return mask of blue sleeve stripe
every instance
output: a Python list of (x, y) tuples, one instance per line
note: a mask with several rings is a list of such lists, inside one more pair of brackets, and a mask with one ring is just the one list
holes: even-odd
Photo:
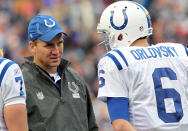
[(103, 71), (105, 70), (99, 70), (99, 75), (101, 73), (102, 74), (106, 73)]
[(107, 53), (109, 54), (104, 55), (110, 57), (114, 62), (116, 65), (118, 69), (118, 70), (122, 70), (122, 66), (121, 65), (117, 59), (113, 54)]
[(11, 61), (7, 63), (4, 67), (0, 75), (0, 87), (2, 82), (2, 81), (6, 72), (11, 65), (16, 63), (12, 62), (14, 61)]
[(188, 57), (188, 49), (185, 45), (184, 47), (187, 55)]
[(5, 58), (1, 58), (0, 60), (0, 64), (5, 60), (7, 59)]
[(112, 98), (114, 97), (108, 97), (107, 100), (107, 105), (109, 114), (111, 121), (112, 122), (117, 119), (122, 119), (130, 121), (128, 120), (130, 120), (129, 115), (129, 109), (128, 111), (129, 107), (128, 98), (124, 97), (118, 97)]
[(120, 51), (116, 49), (114, 50), (112, 50), (118, 53), (121, 57), (125, 63), (128, 68), (128, 63), (121, 51)]

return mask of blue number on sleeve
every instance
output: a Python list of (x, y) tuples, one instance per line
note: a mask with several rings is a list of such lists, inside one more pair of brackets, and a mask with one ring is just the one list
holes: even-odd
[(17, 77), (15, 78), (16, 82), (19, 82), (20, 80), (20, 96), (23, 96), (24, 94), (23, 90), (22, 92), (23, 86), (22, 88), (23, 82), (22, 77)]
[[(182, 119), (183, 115), (183, 111), (182, 107), (180, 94), (174, 89), (172, 88), (164, 89), (162, 88), (161, 77), (167, 77), (171, 80), (177, 80), (177, 77), (175, 72), (169, 68), (156, 68), (153, 73), (152, 75), (154, 84), (156, 97), (157, 105), (157, 109), (159, 118), (165, 122), (166, 123), (178, 122)], [(176, 112), (174, 113), (166, 113), (165, 105), (164, 100), (166, 98), (171, 98), (173, 99)]]
[(99, 81), (99, 88), (103, 87), (105, 84), (105, 80), (102, 76), (101, 78), (101, 74), (104, 74), (105, 73), (104, 70), (99, 70), (99, 79), (98, 77)]

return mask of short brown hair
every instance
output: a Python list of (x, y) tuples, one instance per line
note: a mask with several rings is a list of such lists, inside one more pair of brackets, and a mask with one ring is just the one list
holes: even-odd
[(0, 47), (0, 58), (3, 57), (3, 51)]

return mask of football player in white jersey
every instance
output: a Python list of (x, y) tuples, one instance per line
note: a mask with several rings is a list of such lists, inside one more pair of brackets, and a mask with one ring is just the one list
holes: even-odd
[(107, 103), (109, 115), (113, 126), (116, 131), (173, 131), (188, 131), (188, 49), (181, 44), (169, 43), (160, 43), (151, 47), (147, 41), (147, 37), (152, 34), (151, 20), (148, 11), (143, 6), (135, 2), (129, 1), (118, 1), (108, 6), (102, 13), (97, 29), (102, 35), (104, 39), (103, 44), (110, 47), (112, 51), (107, 52), (105, 56), (100, 59), (98, 66), (99, 87), (98, 96), (99, 99)]
[(5, 58), (3, 58), (3, 53), (1, 49), (0, 50), (0, 131), (28, 131), (27, 118), (27, 113), (25, 103), (26, 96), (25, 91), (25, 87), (21, 71), (18, 65), (12, 61)]

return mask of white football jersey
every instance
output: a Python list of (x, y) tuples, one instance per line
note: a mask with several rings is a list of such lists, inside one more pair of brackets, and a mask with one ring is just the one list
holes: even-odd
[(98, 65), (99, 86), (98, 97), (101, 100), (105, 102), (107, 97), (125, 97), (129, 99), (129, 111), (130, 121), (133, 126), (139, 131), (188, 131), (188, 52), (187, 48), (180, 44), (166, 43), (160, 43), (154, 46), (142, 47), (126, 47), (113, 50), (107, 53), (100, 61)]
[(23, 79), (22, 73), (18, 65), (12, 61), (5, 58), (0, 58), (0, 131), (8, 131), (4, 120), (3, 109), (5, 107), (8, 105), (17, 104), (25, 104), (26, 95), (25, 91), (25, 87)]

